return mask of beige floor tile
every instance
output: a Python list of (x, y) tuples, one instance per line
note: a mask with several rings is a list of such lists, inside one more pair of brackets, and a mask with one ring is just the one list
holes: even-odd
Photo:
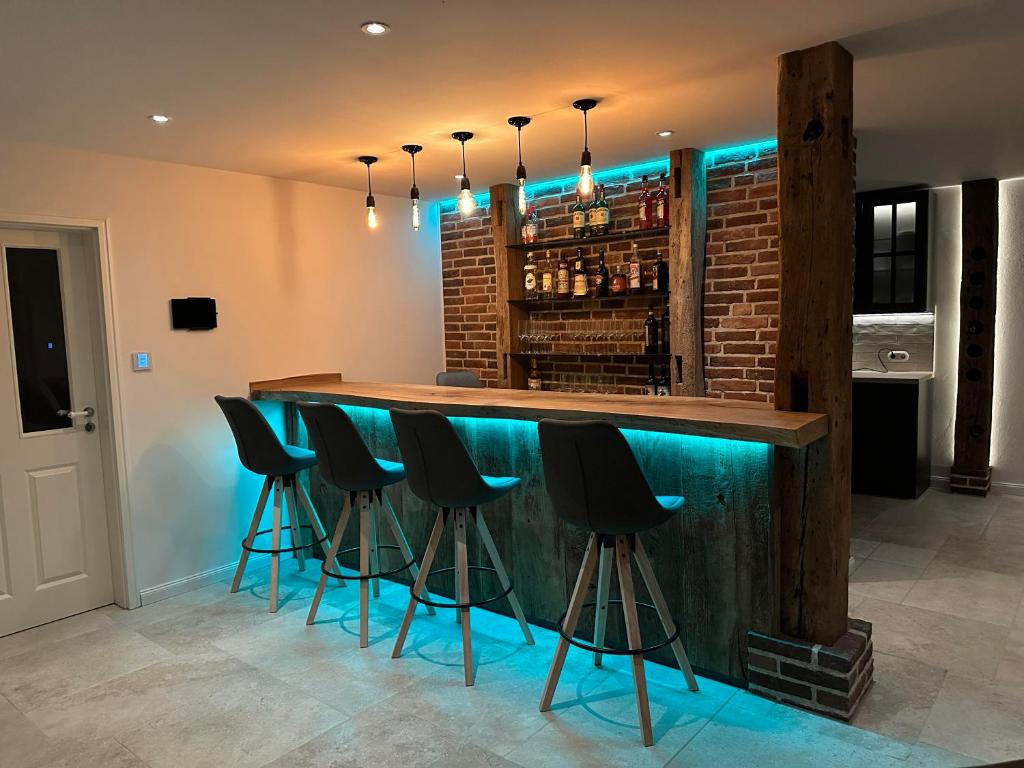
[(978, 765), (978, 760), (960, 753), (923, 743), (917, 743), (911, 747), (911, 752), (903, 768), (973, 768)]
[(851, 575), (849, 586), (850, 592), (864, 596), (899, 603), (907, 596), (925, 568), (919, 566), (909, 566), (875, 560), (869, 558), (861, 563)]
[(906, 546), (887, 542), (882, 542), (868, 557), (874, 560), (924, 569), (937, 555), (937, 550)]
[(856, 593), (851, 591), (848, 596), (848, 616), (856, 616), (856, 611), (862, 602), (866, 599), (865, 595)]
[(998, 762), (1021, 758), (1024, 752), (1024, 687), (962, 677), (950, 674), (946, 679), (921, 735), (921, 740), (944, 748), (954, 750), (991, 762)]
[(1024, 688), (1024, 627), (1014, 627), (1011, 631), (1005, 647), (1004, 652), (996, 671), (995, 678), (996, 682), (1018, 685)]
[(856, 538), (851, 538), (851, 545), (850, 549), (851, 555), (859, 560), (867, 559), (875, 550), (881, 542), (871, 540)]
[(873, 642), (876, 650), (925, 663), (961, 675), (993, 679), (1009, 633), (1008, 628), (869, 598), (864, 600), (858, 607), (858, 617), (873, 623)]
[(1024, 544), (1024, 503), (1010, 507), (1006, 507), (1001, 504), (996, 510), (981, 537), (986, 540), (996, 541), (1013, 544)]
[(986, 571), (966, 568), (937, 560), (928, 566), (903, 602), (908, 605), (954, 616), (1008, 627), (1012, 625), (1016, 611), (1024, 594), (1024, 579)]
[(874, 683), (862, 701), (853, 723), (859, 727), (897, 739), (910, 742), (916, 741), (940, 690), (946, 674), (944, 670), (919, 662), (889, 655), (876, 650), (873, 655), (874, 661)]
[(98, 609), (0, 638), (0, 660), (27, 650), (38, 649), (42, 646), (99, 629), (113, 627), (113, 621)]
[(936, 561), (969, 568), (973, 568), (1024, 578), (1024, 543), (1001, 538), (962, 539), (952, 535), (944, 544), (936, 557)]

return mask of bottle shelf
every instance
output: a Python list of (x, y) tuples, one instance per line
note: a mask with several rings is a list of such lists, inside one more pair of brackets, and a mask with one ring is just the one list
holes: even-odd
[(533, 358), (568, 360), (583, 362), (597, 362), (601, 361), (630, 362), (638, 364), (667, 364), (671, 357), (671, 353), (658, 353), (654, 354), (634, 353), (576, 353), (554, 352), (541, 352), (515, 352), (509, 353), (511, 358), (519, 360), (526, 360)]
[(553, 240), (541, 240), (528, 244), (509, 244), (505, 247), (511, 250), (524, 252), (529, 251), (540, 251), (574, 246), (583, 247), (590, 245), (617, 242), (651, 237), (664, 236), (669, 233), (670, 227), (661, 227), (657, 228), (617, 231), (602, 235), (584, 238), (564, 238)]
[(575, 310), (584, 310), (645, 309), (652, 304), (659, 305), (668, 299), (669, 293), (647, 291), (638, 293), (603, 297), (569, 298), (564, 297), (529, 299), (508, 299), (508, 305), (523, 308), (533, 312)]

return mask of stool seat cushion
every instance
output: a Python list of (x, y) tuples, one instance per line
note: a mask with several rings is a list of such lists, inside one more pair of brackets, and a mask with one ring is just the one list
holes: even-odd
[(315, 452), (300, 447), (289, 445), (283, 445), (284, 451), (289, 460), (283, 464), (277, 474), (286, 475), (294, 474), (300, 471), (311, 468), (317, 464), (317, 457)]
[(666, 511), (675, 512), (679, 511), (685, 505), (685, 499), (681, 496), (656, 496), (657, 501)]
[(386, 481), (384, 484), (389, 485), (399, 482), (405, 478), (405, 469), (403, 464), (384, 459), (376, 458), (376, 461), (380, 468), (383, 475), (382, 479)]

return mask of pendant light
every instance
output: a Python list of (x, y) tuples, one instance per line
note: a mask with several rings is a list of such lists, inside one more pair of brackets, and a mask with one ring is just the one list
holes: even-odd
[(360, 156), (356, 159), (367, 166), (367, 173), (368, 193), (366, 198), (367, 218), (367, 223), (369, 230), (377, 229), (378, 225), (378, 221), (375, 209), (375, 202), (372, 191), (370, 172), (370, 166), (379, 159), (374, 156)]
[(521, 136), (522, 128), (531, 122), (531, 118), (524, 116), (513, 116), (508, 119), (508, 123), (517, 129), (518, 156), (519, 160), (516, 172), (516, 177), (518, 185), (518, 206), (520, 215), (525, 215), (527, 208), (527, 203), (525, 187), (526, 179), (526, 171), (522, 159)]
[(474, 133), (461, 131), (452, 134), (452, 138), (460, 142), (462, 146), (462, 163), (463, 167), (461, 181), (461, 188), (458, 197), (458, 206), (461, 213), (465, 216), (471, 215), (476, 210), (476, 202), (472, 193), (469, 179), (466, 172), (465, 149), (465, 142), (473, 138)]
[(420, 194), (416, 182), (415, 154), (422, 151), (423, 147), (419, 145), (409, 144), (402, 146), (402, 150), (410, 154), (412, 165), (412, 185), (410, 193), (412, 216), (412, 228), (417, 232), (420, 228), (420, 215), (419, 202)]
[(573, 107), (583, 112), (584, 122), (584, 147), (581, 157), (579, 178), (577, 190), (581, 198), (585, 200), (592, 198), (594, 187), (592, 165), (588, 142), (587, 112), (598, 104), (597, 99), (581, 99), (573, 102)]

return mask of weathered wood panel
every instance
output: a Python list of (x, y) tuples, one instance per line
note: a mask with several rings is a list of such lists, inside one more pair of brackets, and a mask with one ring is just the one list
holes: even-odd
[(518, 340), (519, 330), (527, 315), (526, 309), (508, 304), (509, 299), (524, 299), (523, 273), (522, 269), (525, 262), (525, 253), (507, 249), (507, 245), (521, 242), (521, 219), (518, 212), (517, 185), (507, 183), (494, 185), (490, 189), (490, 215), (492, 247), (494, 252), (496, 289), (495, 297), (498, 379), (498, 388), (526, 389), (528, 372), (524, 362), (510, 357), (510, 353), (520, 351)]

